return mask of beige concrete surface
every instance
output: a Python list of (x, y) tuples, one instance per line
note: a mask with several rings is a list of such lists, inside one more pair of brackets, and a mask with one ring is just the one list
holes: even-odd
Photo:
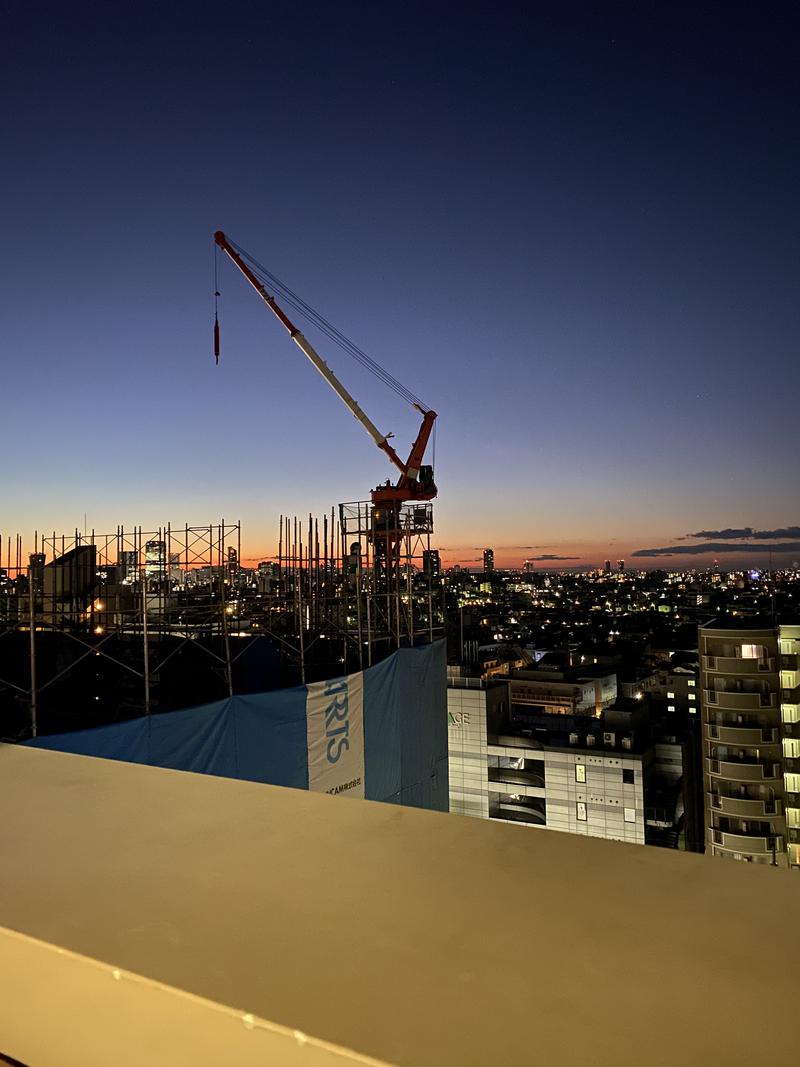
[[(0, 746), (0, 926), (277, 1025), (397, 1065), (488, 1065), (755, 1064), (795, 1061), (794, 1014), (800, 992), (795, 964), (800, 948), (800, 885), (789, 872), (749, 867), (639, 846), (617, 844), (342, 798), (9, 746)], [(47, 975), (26, 1020), (24, 999), (12, 1009), (17, 1026), (41, 1027), (43, 1007), (59, 1005)], [(192, 1022), (176, 1017), (175, 1030), (193, 1041)], [(0, 997), (0, 1050), (10, 1011)], [(0, 971), (15, 966), (0, 943)], [(93, 1023), (90, 1001), (79, 1024)]]
[(179, 990), (4, 929), (0, 930), (0, 1063), (4, 1052), (31, 1067), (135, 1067), (142, 1066), (197, 1067), (202, 1064), (244, 1067), (387, 1067), (379, 1061), (345, 1050)]

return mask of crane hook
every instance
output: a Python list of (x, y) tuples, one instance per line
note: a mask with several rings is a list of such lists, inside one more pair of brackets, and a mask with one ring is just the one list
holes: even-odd
[[(214, 333), (214, 350), (215, 362), (218, 366), (220, 353), (220, 335), (217, 311), (215, 309), (215, 317), (213, 335)], [(215, 297), (219, 297), (219, 292), (215, 292)]]

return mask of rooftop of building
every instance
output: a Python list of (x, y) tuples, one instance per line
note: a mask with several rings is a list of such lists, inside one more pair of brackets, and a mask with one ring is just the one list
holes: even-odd
[(763, 1027), (763, 1003), (774, 1019), (793, 1019), (799, 985), (782, 963), (800, 955), (800, 897), (789, 873), (552, 832), (530, 833), (485, 821), (243, 782), (11, 746), (0, 746), (0, 810), (14, 814), (0, 823), (0, 855), (6, 858), (0, 885), (0, 1052), (29, 1064), (70, 1062), (93, 1065), (230, 1063), (322, 1067), (357, 1063), (431, 1067), (483, 1067), (487, 1064), (617, 1067), (622, 1063), (741, 1064), (795, 1061), (796, 1039), (792, 1026)]
[(771, 615), (759, 614), (745, 616), (721, 616), (709, 621), (700, 628), (705, 631), (742, 631), (749, 632), (759, 630), (774, 633), (782, 626), (796, 627), (800, 626), (800, 620), (797, 616), (777, 619)]

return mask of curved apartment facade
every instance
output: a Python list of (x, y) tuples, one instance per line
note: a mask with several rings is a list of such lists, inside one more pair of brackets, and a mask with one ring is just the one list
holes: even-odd
[(733, 620), (729, 623), (716, 623), (700, 628), (700, 674), (705, 792), (706, 853), (712, 856), (784, 867), (800, 865), (800, 670), (800, 626), (762, 626)]

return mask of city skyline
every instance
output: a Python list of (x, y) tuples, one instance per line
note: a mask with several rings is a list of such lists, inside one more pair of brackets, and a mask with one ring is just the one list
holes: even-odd
[[(654, 548), (630, 548), (617, 540), (588, 551), (586, 543), (576, 542), (566, 546), (574, 555), (562, 554), (564, 545), (544, 545), (510, 546), (490, 539), (480, 546), (434, 544), (444, 567), (458, 566), (474, 571), (484, 570), (483, 552), (488, 549), (494, 553), (494, 565), (501, 570), (520, 570), (528, 563), (535, 571), (578, 572), (599, 569), (610, 563), (615, 571), (622, 563), (628, 571), (662, 570), (675, 573), (716, 569), (730, 573), (752, 568), (779, 571), (796, 569), (800, 558), (800, 540), (771, 541), (768, 535), (787, 538), (797, 536), (797, 527), (785, 527), (774, 530), (740, 530), (704, 531), (674, 539), (671, 545)], [(47, 538), (47, 559), (51, 558), (53, 545), (63, 535), (70, 541), (76, 533), (88, 543), (115, 536), (113, 530), (126, 530), (129, 537), (138, 529), (144, 537), (159, 536), (166, 526), (140, 524), (96, 526), (87, 523), (67, 529), (32, 531), (28, 537), (21, 535), (20, 556), (22, 571), (26, 568), (29, 553), (46, 550), (42, 539)], [(252, 569), (260, 562), (276, 561), (279, 557), (277, 528), (273, 543), (265, 539), (263, 544), (248, 536), (247, 528), (243, 528), (240, 564)], [(0, 530), (0, 567), (16, 569), (17, 531)], [(713, 535), (729, 538), (724, 541), (710, 542), (701, 538)], [(177, 522), (171, 525), (176, 533), (182, 531), (184, 523)], [(305, 545), (305, 519), (299, 519)]]
[[(220, 268), (222, 358), (212, 359), (212, 232), (223, 227), (439, 413), (435, 540), (447, 565), (494, 547), (499, 568), (538, 556), (537, 567), (599, 565), (608, 557), (647, 567), (762, 565), (789, 565), (800, 553), (800, 538), (686, 537), (691, 532), (791, 530), (800, 513), (790, 436), (799, 371), (795, 351), (798, 332), (795, 193), (800, 157), (793, 130), (795, 14), (780, 9), (767, 19), (733, 5), (722, 22), (710, 8), (642, 13), (623, 5), (602, 13), (580, 5), (572, 14), (470, 5), (458, 19), (413, 4), (401, 13), (307, 6), (302, 13), (238, 14), (145, 6), (125, 12), (10, 5), (4, 16), (9, 40), (4, 131), (10, 165), (0, 179), (6, 205), (3, 442), (6, 464), (2, 535), (95, 527), (222, 515), (242, 521), (251, 557), (273, 555), (279, 514), (324, 514), (341, 501), (361, 499), (392, 470), (227, 263)], [(406, 450), (418, 417), (312, 332), (308, 333), (372, 418)]]

